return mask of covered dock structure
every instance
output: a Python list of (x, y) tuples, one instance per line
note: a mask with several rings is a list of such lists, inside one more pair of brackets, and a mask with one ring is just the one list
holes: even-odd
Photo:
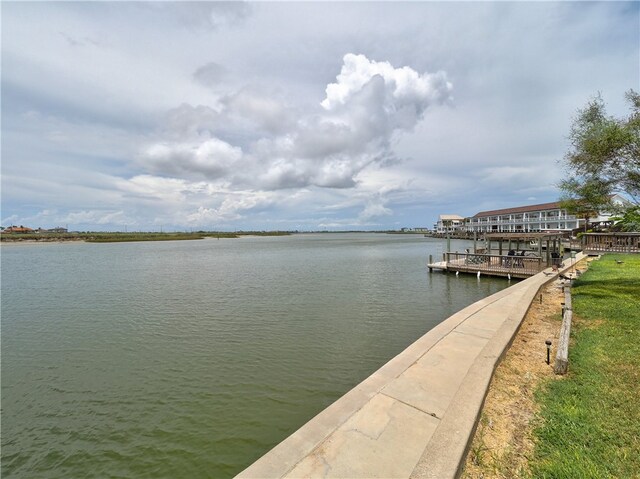
[(549, 267), (556, 267), (562, 264), (563, 251), (562, 240), (564, 235), (560, 233), (494, 233), (485, 235), (484, 247), (478, 248), (474, 241), (473, 253), (467, 249), (464, 253), (448, 251), (443, 254), (443, 261), (427, 264), (430, 271), (434, 269), (448, 271), (518, 278), (528, 278)]

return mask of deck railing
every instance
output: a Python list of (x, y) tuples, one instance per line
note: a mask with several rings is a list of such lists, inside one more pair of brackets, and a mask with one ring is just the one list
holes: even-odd
[(487, 254), (465, 253), (449, 252), (445, 254), (445, 258), (447, 269), (452, 270), (471, 272), (479, 271), (488, 273), (518, 276), (530, 276), (538, 273), (547, 267), (546, 262), (540, 256), (520, 256)]
[(618, 253), (640, 253), (640, 233), (591, 233), (583, 235), (583, 250), (588, 254), (597, 254), (609, 252)]

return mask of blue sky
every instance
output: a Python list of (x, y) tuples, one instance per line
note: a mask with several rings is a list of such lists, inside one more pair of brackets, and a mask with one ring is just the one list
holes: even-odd
[(2, 225), (19, 224), (35, 227), (67, 226), (74, 230), (298, 229), (379, 229), (432, 226), (439, 213), (472, 215), (479, 211), (556, 200), (572, 117), (599, 91), (612, 115), (625, 116), (624, 91), (640, 86), (640, 18), (638, 2), (477, 2), (288, 3), (154, 2), (2, 2)]

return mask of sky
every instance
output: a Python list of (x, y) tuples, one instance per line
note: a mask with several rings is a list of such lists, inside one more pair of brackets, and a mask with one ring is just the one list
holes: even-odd
[(636, 2), (148, 2), (1, 2), (1, 223), (47, 228), (62, 226), (81, 231), (262, 230), (377, 230), (433, 226), (439, 214), (471, 216), (480, 211), (556, 201), (571, 124), (578, 110), (599, 92), (611, 115), (622, 117), (629, 112), (623, 93), (640, 87), (640, 3)]

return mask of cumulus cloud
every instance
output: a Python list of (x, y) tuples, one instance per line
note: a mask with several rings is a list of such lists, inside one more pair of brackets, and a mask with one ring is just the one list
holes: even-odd
[(246, 87), (221, 99), (222, 104), (227, 115), (228, 120), (241, 125), (246, 121), (268, 134), (284, 134), (296, 125), (293, 116), (295, 112), (270, 92), (264, 91), (258, 88)]
[(172, 175), (180, 177), (184, 176), (189, 177), (199, 176), (209, 180), (219, 179), (230, 173), (242, 157), (242, 150), (216, 138), (210, 138), (198, 144), (170, 143), (160, 143), (149, 146), (141, 155), (140, 162), (148, 171)]
[(199, 139), (211, 137), (223, 121), (219, 111), (209, 106), (201, 105), (194, 106), (184, 103), (179, 106), (170, 110), (165, 114), (164, 123), (164, 128), (162, 132), (162, 137), (168, 140), (185, 142)]
[[(286, 141), (273, 141), (270, 153), (290, 161), (295, 160), (300, 168), (298, 178), (304, 177), (309, 185), (334, 188), (349, 188), (355, 186), (359, 174), (370, 164), (389, 160), (389, 143), (394, 133), (411, 130), (422, 117), (428, 107), (445, 102), (450, 99), (452, 86), (446, 79), (446, 73), (420, 74), (409, 67), (395, 68), (388, 62), (375, 62), (362, 55), (347, 54), (336, 82), (327, 86), (326, 97), (321, 104), (323, 111), (300, 119), (296, 129), (287, 136)], [(279, 169), (282, 173), (281, 185), (285, 187), (292, 175), (290, 168), (284, 168), (280, 164)], [(270, 175), (270, 185), (278, 185), (277, 177)]]
[(350, 53), (345, 55), (343, 59), (344, 63), (335, 83), (329, 84), (326, 89), (326, 97), (321, 106), (328, 110), (334, 110), (346, 104), (376, 77), (380, 77), (384, 83), (384, 94), (380, 99), (384, 102), (383, 106), (386, 111), (391, 114), (408, 107), (419, 115), (424, 111), (429, 104), (440, 103), (449, 99), (452, 91), (452, 84), (447, 80), (446, 73), (441, 71), (434, 74), (420, 74), (408, 66), (395, 68), (388, 62), (378, 62), (370, 60), (365, 56)]
[(283, 159), (276, 159), (270, 163), (266, 171), (258, 177), (258, 184), (265, 189), (272, 190), (292, 188), (301, 188), (307, 186), (310, 181), (309, 175), (307, 172), (308, 167), (300, 162), (296, 163)]
[[(196, 176), (210, 180), (223, 179), (239, 187), (267, 190), (298, 188), (313, 186), (324, 188), (353, 188), (357, 183), (359, 174), (373, 163), (393, 164), (389, 143), (396, 132), (410, 131), (423, 116), (428, 107), (449, 101), (452, 88), (444, 72), (420, 74), (408, 66), (396, 68), (387, 62), (376, 62), (362, 55), (346, 54), (343, 59), (343, 66), (334, 83), (327, 86), (325, 98), (316, 110), (303, 112), (287, 106), (279, 96), (255, 87), (245, 87), (221, 97), (215, 106), (184, 104), (168, 113), (165, 136), (171, 139), (148, 146), (141, 154), (141, 163), (150, 173), (190, 178)], [(210, 63), (198, 70), (195, 75), (202, 77), (216, 76), (222, 67)], [(236, 144), (229, 143), (230, 131), (244, 131), (244, 138), (236, 138)]]

